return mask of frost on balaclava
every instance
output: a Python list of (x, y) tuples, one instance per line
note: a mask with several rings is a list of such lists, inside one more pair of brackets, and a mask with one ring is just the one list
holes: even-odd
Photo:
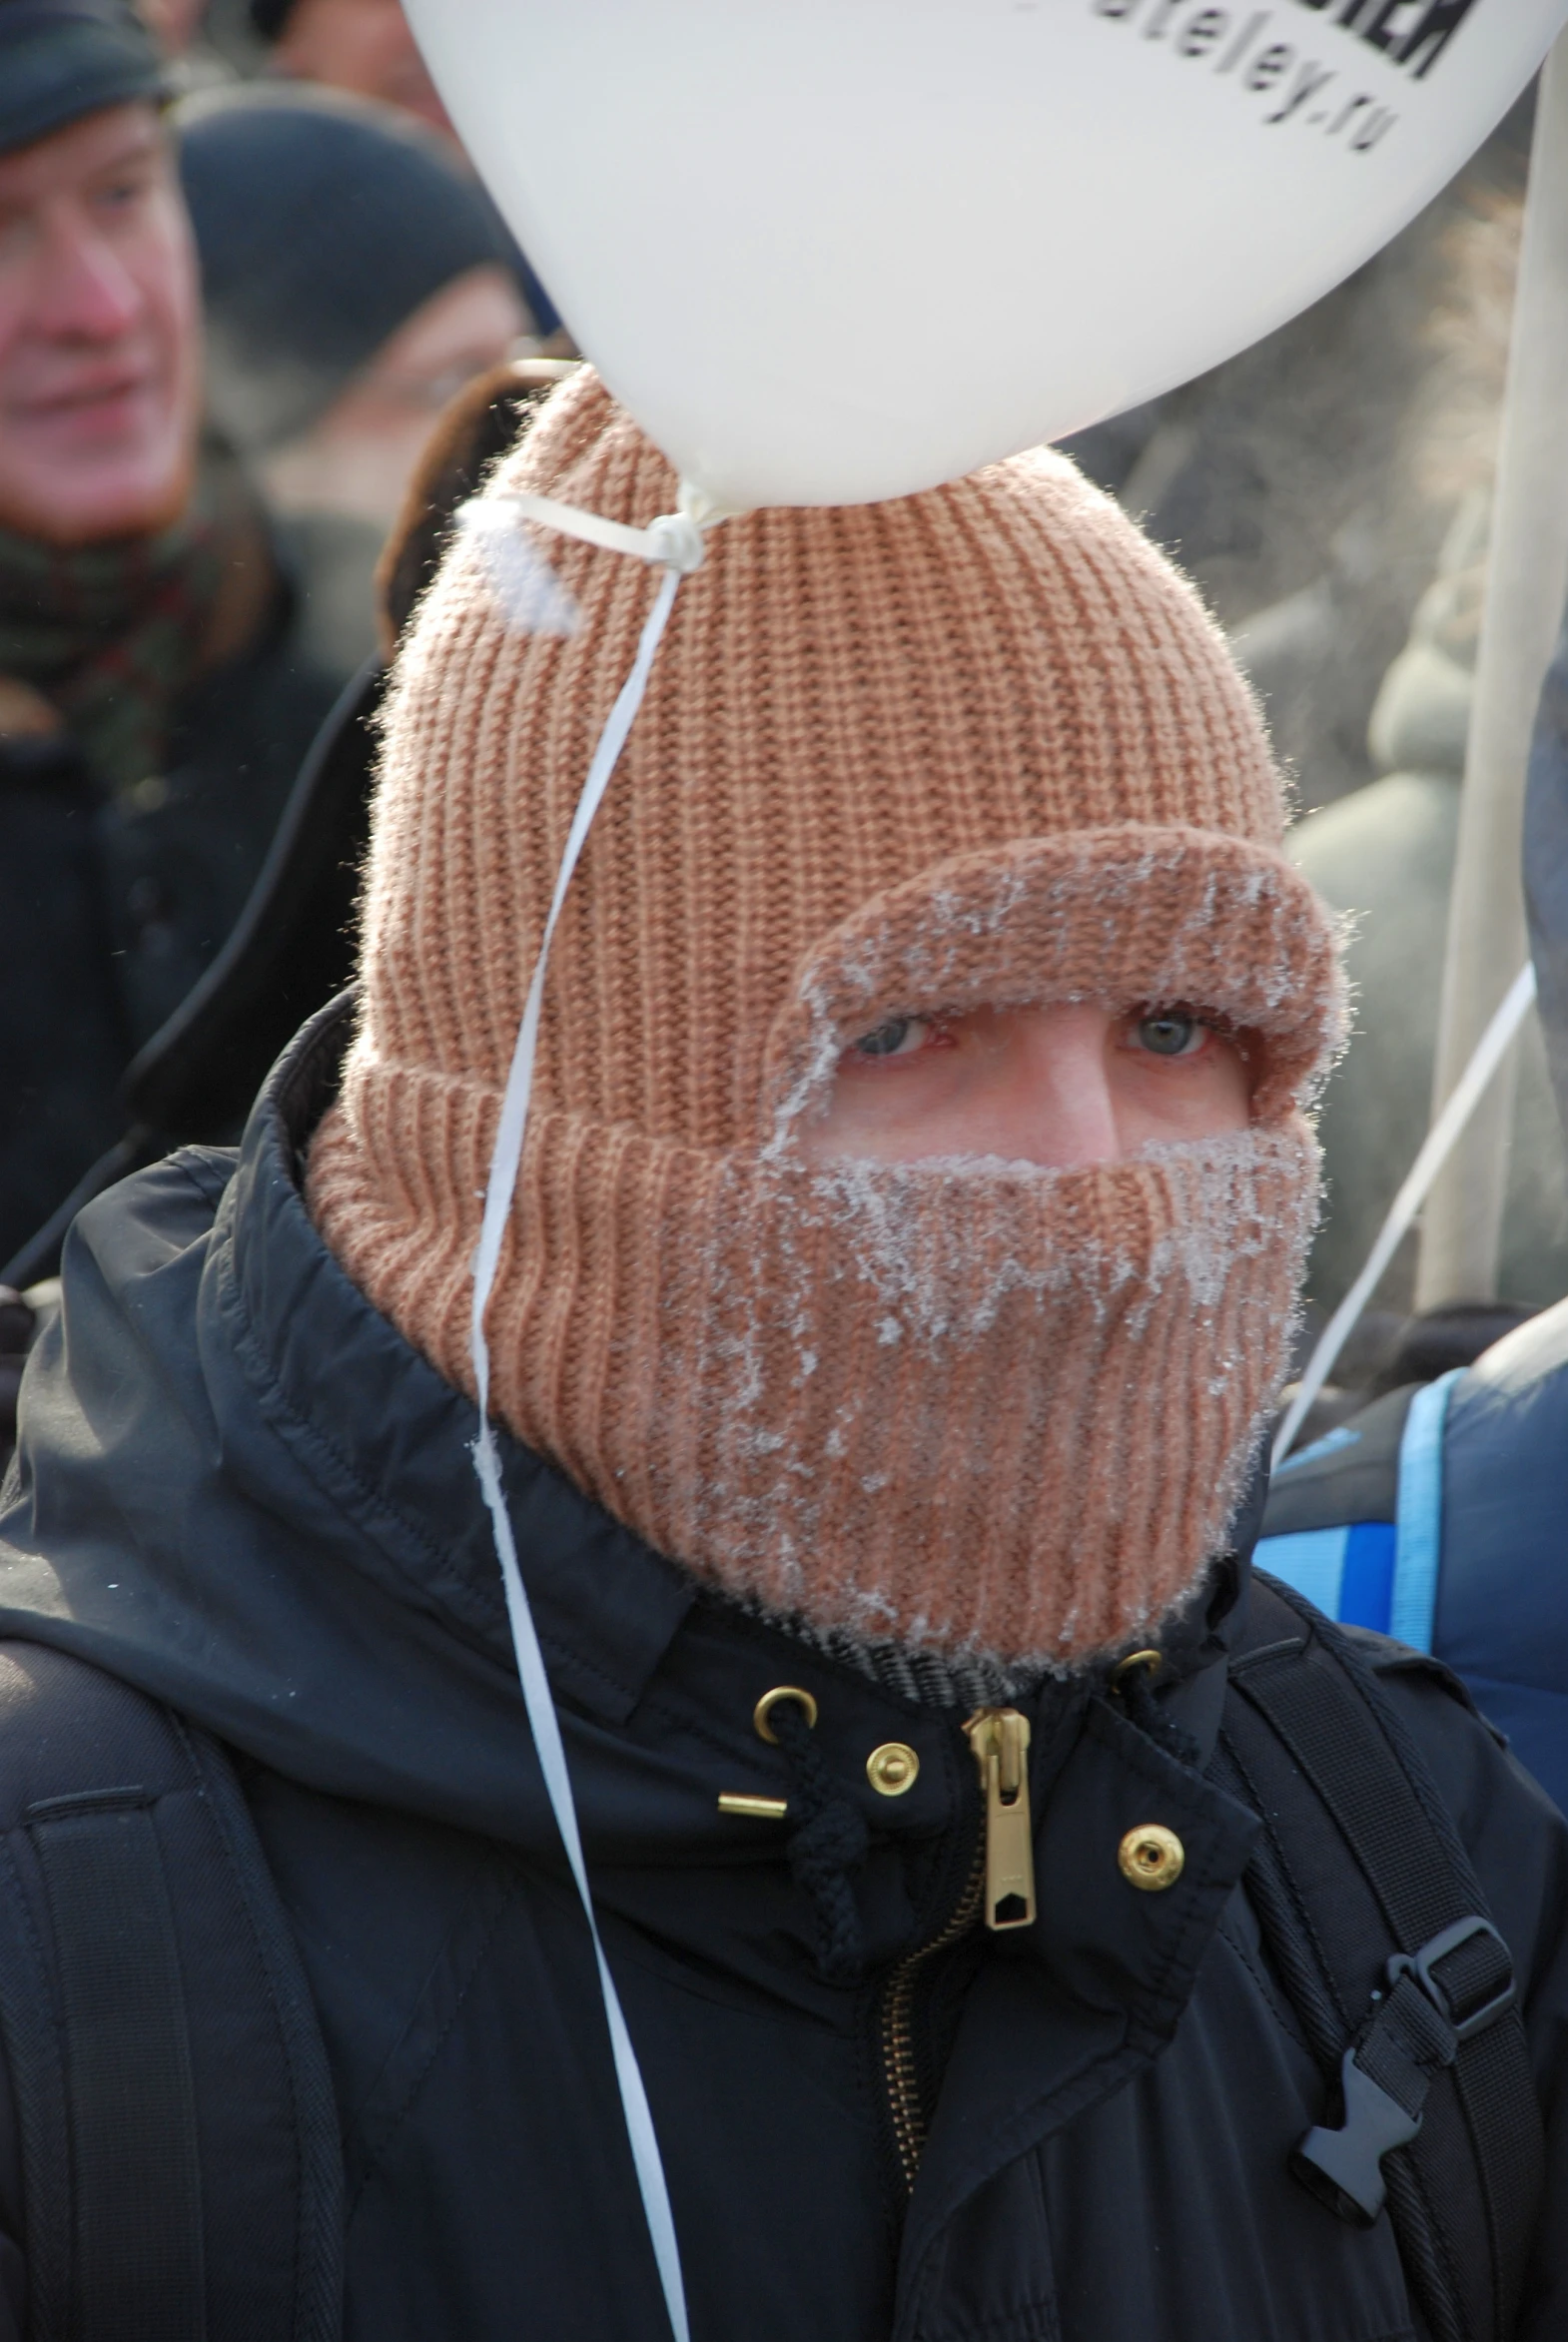
[[(641, 711), (576, 873), (551, 960), (526, 1152), (488, 1322), (497, 1414), (618, 1518), (718, 1589), (831, 1637), (1018, 1670), (1075, 1665), (1143, 1633), (1177, 1606), (1222, 1536), (1282, 1370), (1318, 1174), (1302, 1105), (1338, 1039), (1341, 1005), (1329, 922), (1280, 853), (1281, 794), (1254, 705), (1190, 588), (1066, 460), (1039, 450), (925, 494), (869, 507), (765, 511), (723, 522), (681, 592)], [(576, 542), (537, 540), (557, 579), (547, 631), (523, 632), (488, 528), (458, 542), (426, 599), (396, 672), (372, 839), (359, 1037), (309, 1162), (309, 1201), (324, 1236), (364, 1291), (452, 1382), (468, 1389), (469, 1268), (502, 1085), (566, 829), (601, 724), (630, 664), (650, 587), (638, 565)], [(1247, 1132), (1072, 1171), (981, 1160), (812, 1167), (799, 1148), (843, 1049), (892, 1015), (1071, 1000), (1183, 1007), (1242, 1035), (1257, 1085)], [(669, 468), (586, 372), (556, 393), (487, 493), (523, 486), (640, 525), (674, 503)]]

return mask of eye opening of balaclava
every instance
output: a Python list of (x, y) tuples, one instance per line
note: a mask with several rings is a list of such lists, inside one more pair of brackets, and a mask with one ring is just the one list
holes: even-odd
[(758, 1138), (778, 1150), (819, 1105), (842, 1048), (889, 1016), (1064, 1002), (1176, 1005), (1248, 1040), (1253, 1122), (1265, 1123), (1307, 1101), (1338, 1040), (1339, 1017), (1332, 938), (1311, 890), (1279, 855), (1192, 829), (1124, 823), (960, 855), (869, 901), (810, 951), (768, 1033), (759, 1110)]

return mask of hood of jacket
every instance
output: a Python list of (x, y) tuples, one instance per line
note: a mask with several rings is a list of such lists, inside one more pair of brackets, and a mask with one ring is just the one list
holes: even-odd
[[(238, 1152), (188, 1149), (112, 1190), (81, 1214), (66, 1245), (61, 1313), (40, 1339), (23, 1382), (17, 1456), (0, 1502), (0, 1633), (64, 1648), (168, 1703), (244, 1754), (300, 1785), (482, 1835), (565, 1874), (514, 1671), (498, 1570), (471, 1460), (475, 1413), (362, 1296), (321, 1240), (301, 1198), (304, 1152), (336, 1085), (352, 1015), (342, 1001), (309, 1024), (268, 1081)], [(721, 1815), (716, 1791), (788, 1796), (786, 1760), (753, 1729), (755, 1702), (775, 1684), (800, 1684), (819, 1700), (816, 1746), (872, 1827), (873, 1847), (861, 1888), (869, 1960), (896, 1958), (926, 1924), (957, 1837), (967, 1861), (979, 1827), (978, 1782), (959, 1714), (914, 1705), (699, 1589), (678, 1564), (648, 1549), (535, 1454), (503, 1438), (505, 1478), (522, 1566), (562, 1719), (589, 1866), (602, 1901), (750, 1967), (764, 1942), (814, 1996), (811, 1919), (780, 1860), (777, 1826)], [(1132, 1727), (1101, 1671), (1044, 1685), (1031, 1701), (1036, 1815), (1086, 1735), (1162, 1787), (1217, 1848), (1203, 1901), (1213, 1920), (1244, 1858), (1251, 1819)], [(1168, 1631), (1161, 1703), (1206, 1753), (1218, 1728), (1226, 1639), (1247, 1579), (1243, 1557), (1217, 1563), (1206, 1603)], [(742, 1898), (685, 1898), (676, 1919), (658, 1885), (671, 1869), (748, 1877)], [(915, 1748), (920, 1772), (896, 1801), (874, 1791), (867, 1754), (892, 1740)], [(1182, 1939), (1193, 1916), (1182, 1891), (1137, 1902), (1156, 1936)], [(1201, 1947), (1188, 1939), (1179, 1965), (1188, 1974)]]

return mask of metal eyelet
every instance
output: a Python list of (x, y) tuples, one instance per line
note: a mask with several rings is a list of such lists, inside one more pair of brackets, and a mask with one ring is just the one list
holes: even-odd
[(777, 1747), (777, 1737), (769, 1722), (771, 1711), (780, 1702), (791, 1701), (799, 1705), (804, 1713), (808, 1728), (814, 1728), (818, 1717), (818, 1703), (809, 1691), (796, 1686), (782, 1685), (769, 1690), (758, 1701), (753, 1713), (754, 1729), (764, 1742)]

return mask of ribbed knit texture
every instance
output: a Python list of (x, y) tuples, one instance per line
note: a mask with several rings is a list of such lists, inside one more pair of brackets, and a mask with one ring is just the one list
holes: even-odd
[[(578, 870), (552, 955), (525, 1164), (489, 1322), (497, 1412), (618, 1517), (722, 1588), (823, 1630), (1009, 1665), (1070, 1664), (1146, 1628), (1178, 1601), (1222, 1531), (1280, 1370), (1315, 1191), (1315, 1154), (1297, 1106), (1339, 1032), (1331, 936), (1311, 893), (1280, 857), (1281, 796), (1252, 701), (1195, 598), (1154, 548), (1063, 459), (1039, 452), (922, 496), (865, 508), (758, 512), (714, 528), (705, 566), (682, 584), (648, 694)], [(403, 650), (389, 716), (367, 900), (363, 1029), (310, 1165), (310, 1202), (327, 1239), (372, 1300), (452, 1380), (466, 1388), (469, 1267), (501, 1089), (564, 836), (603, 719), (630, 666), (653, 581), (630, 559), (541, 534), (534, 541), (581, 612), (571, 638), (517, 635), (472, 544), (450, 555)], [(805, 1167), (793, 1142), (824, 1096), (840, 1050), (887, 1014), (1069, 997), (1205, 1010), (1244, 1029), (1260, 1072), (1253, 1128), (1241, 1137), (1068, 1173), (992, 1164)], [(675, 503), (671, 472), (586, 373), (557, 393), (499, 479), (641, 524)]]

